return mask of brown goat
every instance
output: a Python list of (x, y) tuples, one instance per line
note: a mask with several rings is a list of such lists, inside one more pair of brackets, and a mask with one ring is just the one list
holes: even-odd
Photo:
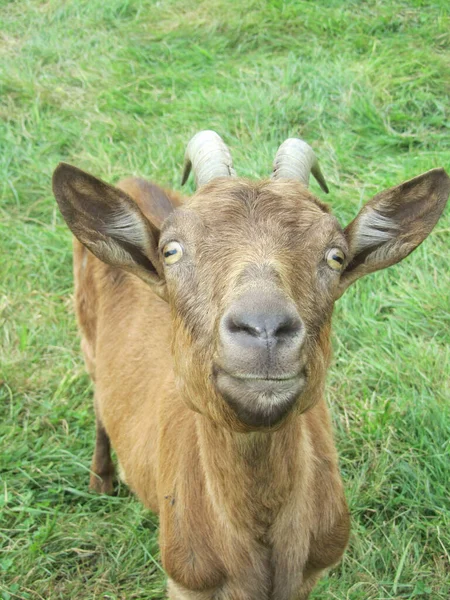
[(65, 220), (79, 241), (74, 241), (76, 306), (87, 367), (96, 385), (97, 442), (92, 465), (91, 488), (111, 493), (113, 472), (109, 439), (116, 452), (127, 482), (146, 506), (159, 514), (162, 563), (169, 577), (168, 598), (184, 600), (305, 600), (322, 572), (341, 558), (349, 538), (349, 520), (324, 393), (325, 376), (330, 357), (330, 327), (334, 302), (354, 279), (402, 260), (428, 236), (443, 210), (450, 190), (450, 180), (443, 169), (435, 169), (375, 196), (344, 231), (328, 208), (306, 190), (310, 169), (326, 188), (314, 156), (295, 140), (277, 154), (274, 179), (257, 183), (235, 178), (228, 151), (216, 134), (201, 132), (199, 146), (188, 147), (187, 171), (192, 163), (199, 188), (193, 197), (185, 200), (141, 179), (124, 180), (115, 188), (67, 164), (58, 165), (53, 178), (54, 192)]

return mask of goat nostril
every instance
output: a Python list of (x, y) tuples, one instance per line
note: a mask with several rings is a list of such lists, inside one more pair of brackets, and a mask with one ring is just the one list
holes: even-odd
[(277, 326), (276, 327), (273, 333), (274, 337), (281, 338), (293, 337), (301, 332), (302, 326), (301, 321), (298, 319), (288, 318)]
[(244, 333), (254, 337), (260, 336), (262, 332), (261, 328), (254, 325), (248, 323), (243, 320), (239, 320), (231, 318), (228, 318), (226, 324), (227, 328), (229, 332), (235, 334), (240, 333)]
[(250, 313), (242, 315), (229, 315), (225, 322), (226, 329), (232, 334), (242, 334), (256, 338), (287, 340), (296, 336), (300, 333), (302, 326), (300, 319), (283, 314), (270, 313), (268, 314)]
[(258, 337), (263, 333), (264, 329), (263, 329), (253, 326), (245, 324), (241, 324), (240, 331), (242, 331), (245, 333), (254, 337)]

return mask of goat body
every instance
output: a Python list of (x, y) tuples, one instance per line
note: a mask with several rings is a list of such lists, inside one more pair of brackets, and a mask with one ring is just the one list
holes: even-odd
[(208, 168), (201, 166), (201, 189), (189, 201), (140, 179), (126, 179), (116, 189), (66, 164), (55, 172), (54, 190), (64, 216), (79, 241), (74, 239), (75, 299), (87, 369), (94, 380), (98, 437), (92, 465), (91, 488), (111, 493), (113, 470), (109, 443), (115, 448), (126, 481), (147, 508), (159, 513), (162, 563), (169, 577), (169, 598), (184, 600), (305, 600), (324, 569), (340, 560), (349, 538), (349, 518), (324, 393), (325, 378), (330, 356), (330, 327), (334, 302), (357, 277), (401, 260), (428, 235), (443, 210), (450, 187), (445, 171), (436, 169), (376, 196), (344, 231), (327, 208), (307, 191), (304, 180), (253, 183), (228, 177), (211, 177)]

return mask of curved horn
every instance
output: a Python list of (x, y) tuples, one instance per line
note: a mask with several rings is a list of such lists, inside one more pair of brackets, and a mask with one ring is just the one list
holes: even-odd
[(184, 168), (182, 180), (182, 186), (187, 180), (192, 167), (195, 176), (196, 186), (199, 187), (218, 177), (235, 177), (236, 173), (233, 167), (231, 155), (227, 147), (220, 136), (212, 130), (204, 130), (196, 134), (189, 142), (186, 151)]
[(272, 178), (277, 180), (280, 179), (293, 179), (301, 181), (307, 188), (309, 184), (309, 176), (311, 171), (324, 192), (329, 193), (329, 190), (319, 166), (318, 160), (312, 148), (305, 142), (298, 138), (289, 138), (282, 143), (277, 152), (274, 160)]

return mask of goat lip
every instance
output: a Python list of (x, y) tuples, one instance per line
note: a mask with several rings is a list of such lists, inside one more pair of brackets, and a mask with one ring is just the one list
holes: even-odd
[(294, 381), (306, 377), (306, 368), (302, 368), (295, 372), (266, 374), (264, 375), (256, 373), (232, 373), (219, 364), (215, 364), (213, 368), (213, 376), (216, 378), (220, 373), (238, 382), (281, 382)]
[(290, 374), (274, 376), (264, 376), (256, 374), (234, 374), (230, 373), (221, 367), (219, 370), (226, 376), (240, 382), (282, 382), (293, 381), (298, 379), (303, 376), (304, 376), (304, 372), (299, 372), (294, 374)]
[(215, 366), (213, 376), (216, 388), (227, 403), (233, 410), (240, 421), (252, 427), (272, 427), (281, 422), (293, 406), (301, 394), (306, 384), (306, 374), (304, 369), (295, 376), (270, 377), (245, 377), (232, 375), (223, 369)]
[(305, 373), (302, 372), (294, 376), (284, 377), (276, 377), (236, 376), (231, 374), (224, 370), (220, 369), (215, 374), (214, 378), (217, 386), (227, 390), (233, 390), (234, 394), (240, 395), (250, 392), (270, 395), (275, 402), (278, 396), (297, 388), (303, 388), (306, 378)]

